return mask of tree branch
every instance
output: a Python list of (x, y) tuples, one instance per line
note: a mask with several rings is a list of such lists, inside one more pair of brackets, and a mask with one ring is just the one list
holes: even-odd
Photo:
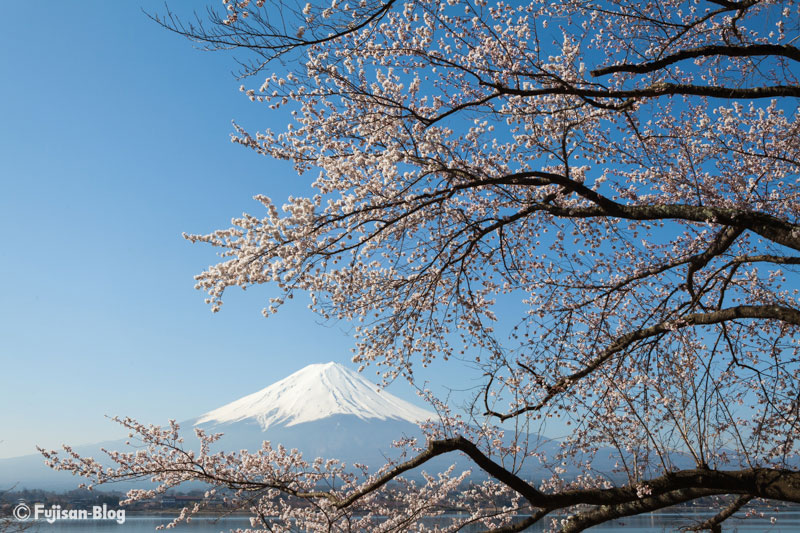
[(672, 64), (686, 59), (711, 56), (747, 57), (754, 56), (764, 56), (768, 55), (786, 57), (795, 61), (800, 61), (800, 49), (790, 45), (759, 44), (737, 46), (731, 45), (711, 45), (682, 50), (657, 60), (638, 64), (622, 64), (599, 68), (589, 72), (593, 76), (601, 76), (619, 72), (642, 73), (652, 72)]
[(716, 515), (697, 525), (686, 529), (686, 531), (702, 531), (709, 530), (714, 531), (721, 523), (734, 514), (754, 498), (752, 495), (744, 495), (739, 497), (731, 504)]
[(572, 385), (596, 370), (613, 356), (629, 347), (634, 342), (691, 326), (716, 324), (737, 319), (769, 319), (778, 320), (795, 325), (800, 325), (800, 310), (778, 305), (764, 305), (758, 306), (742, 305), (705, 313), (691, 314), (664, 321), (649, 327), (630, 332), (618, 338), (598, 356), (591, 360), (580, 370), (557, 380), (555, 384), (546, 387), (546, 394), (537, 404), (527, 405), (505, 414), (490, 411), (484, 414), (496, 417), (503, 421), (519, 416), (524, 413), (541, 410), (555, 397), (565, 392)]

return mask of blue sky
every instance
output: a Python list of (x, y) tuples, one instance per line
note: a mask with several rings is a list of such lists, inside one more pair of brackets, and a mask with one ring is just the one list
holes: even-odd
[[(260, 314), (269, 293), (264, 287), (228, 293), (221, 313), (212, 314), (192, 277), (218, 260), (212, 248), (184, 241), (181, 233), (204, 233), (229, 226), (230, 220), (245, 211), (262, 214), (252, 196), (265, 193), (281, 205), (288, 196), (308, 193), (310, 177), (297, 177), (290, 164), (271, 160), (230, 142), (233, 119), (250, 130), (282, 129), (286, 119), (247, 99), (231, 71), (237, 67), (230, 54), (201, 52), (187, 40), (161, 28), (141, 12), (164, 13), (162, 0), (34, 3), (15, 16), (0, 35), (0, 223), (2, 227), (0, 343), (0, 459), (35, 452), (35, 444), (50, 448), (120, 438), (124, 433), (104, 415), (132, 416), (147, 424), (189, 419), (273, 383), (308, 364), (335, 361), (349, 365), (353, 344), (347, 324), (325, 324), (307, 309), (307, 298), (296, 298), (267, 320)], [(469, 398), (482, 376), (452, 361), (414, 370), (416, 378), (457, 407)], [(420, 405), (415, 393), (405, 382), (397, 382), (388, 391)], [(185, 15), (205, 4), (186, 0), (170, 2), (172, 10)]]
[[(33, 445), (81, 444), (119, 437), (119, 429), (103, 415), (130, 415), (152, 424), (189, 418), (265, 386), (312, 362), (349, 361), (352, 342), (344, 327), (322, 325), (299, 298), (268, 321), (260, 315), (267, 291), (231, 292), (221, 313), (212, 315), (191, 277), (216, 260), (213, 249), (183, 241), (181, 232), (200, 233), (227, 226), (231, 217), (259, 210), (251, 196), (263, 192), (279, 201), (306, 191), (306, 180), (296, 177), (288, 165), (276, 163), (229, 142), (231, 119), (253, 128), (282, 127), (282, 123), (239, 93), (230, 56), (199, 52), (191, 43), (156, 26), (140, 10), (163, 11), (162, 1), (57, 3), (26, 4), (0, 34), (3, 81), (0, 85), (0, 220), (3, 230), (0, 269), (3, 303), (0, 309), (0, 458), (34, 452)], [(388, 390), (412, 401), (415, 393), (399, 383)], [(192, 2), (171, 2), (171, 7), (182, 13), (199, 4)]]

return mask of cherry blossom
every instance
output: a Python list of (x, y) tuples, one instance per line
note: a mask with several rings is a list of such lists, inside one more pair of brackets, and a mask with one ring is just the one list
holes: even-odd
[[(272, 530), (455, 530), (469, 522), (491, 530), (518, 531), (540, 522), (557, 531), (579, 531), (606, 521), (707, 497), (724, 497), (727, 507), (695, 528), (711, 530), (754, 499), (800, 502), (797, 447), (800, 388), (798, 276), (800, 241), (800, 82), (800, 3), (794, 1), (724, 0), (499, 2), (451, 0), (375, 0), (270, 3), (226, 0), (205, 26), (188, 25), (171, 12), (156, 21), (211, 48), (241, 51), (245, 96), (291, 122), (279, 131), (237, 128), (231, 140), (264, 155), (292, 162), (299, 177), (313, 182), (314, 196), (292, 198), (282, 206), (259, 194), (260, 213), (236, 218), (228, 229), (186, 238), (218, 248), (222, 260), (195, 278), (216, 312), (229, 288), (265, 285), (275, 291), (263, 311), (270, 316), (288, 299), (305, 292), (321, 317), (354, 323), (356, 365), (378, 365), (387, 381), (401, 375), (414, 383), (414, 368), (439, 360), (469, 360), (486, 374), (471, 412), (461, 414), (426, 392), (441, 414), (424, 443), (404, 443), (398, 459), (372, 473), (269, 446), (252, 453), (210, 453), (213, 436), (200, 435), (203, 445), (195, 455), (183, 449), (173, 426), (166, 430), (121, 419), (147, 446), (142, 454), (110, 454), (119, 467), (108, 472), (92, 460), (48, 455), (53, 464), (100, 482), (151, 476), (160, 488), (130, 495), (135, 501), (194, 479), (230, 490), (253, 513), (254, 527)], [(461, 453), (474, 465), (470, 471), (428, 474), (420, 484), (403, 475), (437, 456)], [(569, 423), (573, 431), (554, 458), (538, 450), (533, 435), (553, 417)], [(444, 501), (469, 511), (445, 526), (422, 521), (442, 513)], [(539, 463), (553, 475), (541, 481), (520, 478), (524, 462)], [(611, 472), (593, 469), (593, 457), (612, 449), (617, 467)], [(525, 308), (521, 315), (507, 316), (509, 298)]]

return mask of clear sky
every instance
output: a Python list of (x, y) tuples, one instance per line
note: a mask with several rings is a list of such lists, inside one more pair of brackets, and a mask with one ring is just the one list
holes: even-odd
[[(305, 179), (297, 178), (288, 165), (276, 163), (229, 142), (232, 119), (254, 129), (283, 126), (261, 106), (249, 102), (239, 91), (231, 56), (199, 52), (190, 42), (155, 25), (140, 10), (163, 11), (162, 1), (36, 2), (5, 10), (8, 18), (0, 37), (0, 220), (2, 224), (0, 338), (0, 458), (35, 452), (34, 445), (82, 444), (120, 437), (120, 430), (103, 415), (130, 415), (150, 424), (187, 419), (260, 389), (310, 363), (333, 361), (349, 363), (352, 343), (345, 327), (322, 325), (299, 298), (270, 320), (261, 317), (266, 291), (231, 292), (221, 313), (212, 315), (191, 277), (216, 260), (213, 249), (183, 241), (182, 232), (201, 233), (228, 226), (230, 218), (246, 211), (259, 213), (253, 194), (264, 193), (279, 201), (306, 191)], [(398, 382), (389, 391), (414, 402), (412, 390)], [(170, 6), (184, 13), (199, 3), (171, 1)]]

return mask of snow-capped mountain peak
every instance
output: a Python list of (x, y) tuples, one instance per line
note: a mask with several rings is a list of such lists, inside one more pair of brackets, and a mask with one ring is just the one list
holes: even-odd
[(312, 364), (261, 390), (209, 412), (198, 418), (194, 425), (210, 423), (225, 423), (241, 421), (247, 419), (255, 419), (264, 430), (273, 425), (291, 426), (341, 414), (354, 415), (362, 419), (392, 419), (418, 423), (434, 417), (433, 413), (405, 401), (381, 389), (357, 373), (337, 363), (330, 362), (325, 364)]

